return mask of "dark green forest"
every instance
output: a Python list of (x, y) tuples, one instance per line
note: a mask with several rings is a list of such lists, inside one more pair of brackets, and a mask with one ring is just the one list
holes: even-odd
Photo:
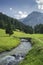
[[(32, 33), (43, 33), (43, 24), (35, 25), (34, 28), (32, 26), (30, 26), (29, 25), (28, 26), (19, 21), (19, 20), (12, 18), (4, 14), (0, 13), (0, 28), (5, 29), (7, 30), (6, 33), (8, 33), (9, 32), (9, 29), (10, 31), (13, 31), (17, 29), (19, 29), (21, 31), (25, 32), (25, 33), (29, 33), (32, 34)], [(13, 32), (11, 34), (13, 33)], [(11, 29), (11, 30), (10, 29)]]
[(19, 30), (24, 32), (27, 33), (33, 33), (33, 30), (31, 26), (27, 26), (22, 23), (16, 19), (10, 17), (1, 13), (0, 14), (0, 28), (5, 29), (6, 29), (7, 26), (7, 28), (11, 27), (13, 31), (14, 30), (19, 29)]
[(34, 30), (35, 32), (33, 33), (43, 33), (43, 24), (39, 24), (39, 25), (34, 26)]

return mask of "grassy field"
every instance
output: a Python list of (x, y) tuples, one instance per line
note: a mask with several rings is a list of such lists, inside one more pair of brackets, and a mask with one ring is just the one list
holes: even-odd
[(20, 63), (20, 65), (43, 65), (43, 34), (33, 34), (31, 35), (32, 41), (31, 39), (32, 45), (32, 49), (31, 49), (29, 53), (28, 51), (28, 53), (23, 61), (23, 62)]
[(0, 52), (8, 50), (10, 50), (15, 47), (20, 43), (20, 41), (19, 37), (32, 38), (31, 40), (32, 46), (32, 48), (28, 53), (23, 61), (19, 63), (21, 64), (18, 65), (43, 65), (43, 34), (27, 34), (23, 32), (18, 31), (14, 31), (14, 34), (13, 35), (9, 37), (9, 35), (6, 35), (4, 30), (0, 29)]
[(8, 51), (12, 49), (13, 48), (15, 48), (18, 44), (19, 46), (20, 40), (19, 38), (15, 38), (12, 36), (9, 37), (9, 35), (5, 34), (5, 30), (0, 29), (0, 52), (4, 51)]
[(17, 32), (16, 30), (14, 36), (19, 37), (23, 37), (27, 38), (25, 37), (30, 38), (28, 37), (32, 38), (31, 41), (32, 45), (32, 49), (31, 49), (29, 53), (28, 51), (28, 53), (23, 61), (19, 63), (21, 64), (18, 65), (43, 65), (43, 34), (26, 34), (22, 32), (17, 31), (19, 32)]
[(0, 30), (0, 52), (12, 50), (10, 49), (14, 48), (19, 45), (20, 41), (19, 37), (28, 37), (29, 36), (30, 38), (30, 34), (26, 34), (23, 32), (18, 31), (14, 31), (14, 34), (10, 36), (4, 32), (6, 31), (1, 29)]

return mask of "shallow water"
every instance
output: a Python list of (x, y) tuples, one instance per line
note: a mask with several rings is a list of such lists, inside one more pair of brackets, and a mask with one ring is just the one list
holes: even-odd
[(25, 56), (32, 47), (31, 48), (31, 44), (28, 40), (24, 39), (21, 39), (21, 44), (16, 48), (8, 52), (4, 52), (1, 54), (0, 55), (0, 65), (17, 65), (18, 63), (19, 62), (24, 59)]

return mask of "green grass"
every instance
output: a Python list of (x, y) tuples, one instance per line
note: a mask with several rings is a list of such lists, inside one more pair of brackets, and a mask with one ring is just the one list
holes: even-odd
[(18, 65), (43, 65), (43, 34), (33, 34), (31, 35), (32, 41), (31, 39), (32, 47), (32, 48), (28, 53), (23, 61), (19, 63), (21, 64)]
[(14, 36), (19, 37), (32, 38), (31, 42), (32, 44), (32, 48), (28, 53), (23, 61), (19, 63), (21, 64), (18, 65), (43, 65), (43, 34), (26, 34), (23, 32), (18, 31), (18, 33), (16, 30), (14, 35), (13, 33)]
[(30, 36), (30, 34), (26, 34), (23, 32), (18, 31), (14, 31), (14, 34), (10, 36), (4, 32), (6, 31), (1, 29), (0, 30), (0, 52), (11, 50), (13, 48), (14, 48), (19, 45), (20, 41), (19, 37), (26, 37)]
[(24, 38), (32, 37), (31, 36), (30, 34), (27, 34), (21, 31), (14, 31), (14, 34), (12, 36)]
[(19, 45), (20, 41), (20, 39), (19, 38), (15, 38), (12, 36), (8, 37), (10, 36), (7, 34), (5, 34), (5, 30), (0, 29), (0, 52), (4, 51), (8, 51), (12, 49), (13, 48), (14, 48)]
[(6, 30), (0, 29), (0, 37), (6, 37), (4, 36), (8, 37), (9, 35), (5, 33), (5, 31)]
[(8, 50), (12, 50), (11, 49), (16, 47), (20, 42), (19, 36), (20, 37), (24, 38), (22, 37), (29, 38), (33, 38), (31, 40), (32, 48), (28, 53), (23, 61), (19, 63), (21, 64), (18, 65), (43, 65), (43, 34), (27, 34), (23, 32), (19, 31), (14, 31), (14, 34), (13, 35), (9, 37), (10, 36), (5, 34), (5, 30), (0, 29), (0, 52)]
[(13, 48), (15, 48), (20, 42), (21, 41), (17, 38), (9, 37), (0, 37), (0, 52), (10, 50)]
[(43, 38), (43, 34), (27, 34), (21, 31), (14, 31), (14, 34), (11, 36), (19, 37), (23, 37), (21, 38), (26, 37), (24, 38), (28, 37), (27, 38), (31, 37), (32, 38), (36, 38), (40, 39)]

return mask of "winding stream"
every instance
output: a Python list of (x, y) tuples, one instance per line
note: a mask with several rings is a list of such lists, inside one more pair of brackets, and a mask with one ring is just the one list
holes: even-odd
[(0, 65), (18, 65), (19, 62), (23, 60), (25, 56), (32, 47), (31, 48), (31, 44), (28, 40), (24, 39), (21, 39), (21, 44), (19, 46), (12, 50), (8, 52), (4, 52), (0, 54)]

